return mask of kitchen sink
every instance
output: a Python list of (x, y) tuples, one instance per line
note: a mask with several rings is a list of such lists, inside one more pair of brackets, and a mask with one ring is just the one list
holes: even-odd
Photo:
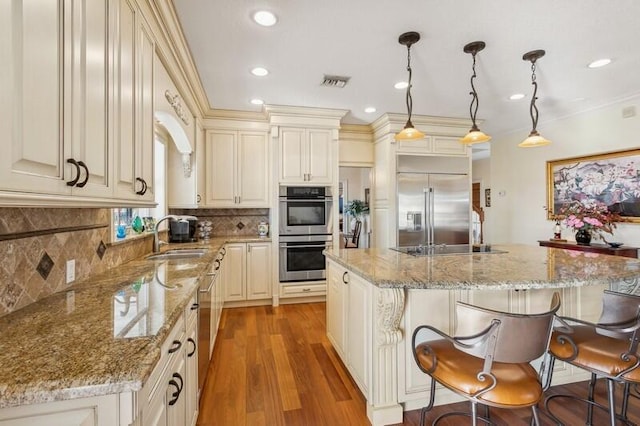
[(198, 258), (203, 256), (207, 251), (207, 249), (172, 249), (161, 253), (155, 253), (147, 256), (146, 259), (149, 260), (168, 260), (181, 259)]

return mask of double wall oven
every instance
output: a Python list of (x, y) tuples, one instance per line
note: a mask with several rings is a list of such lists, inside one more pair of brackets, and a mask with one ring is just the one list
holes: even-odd
[(332, 241), (332, 213), (333, 199), (330, 187), (280, 187), (279, 210), (279, 233), (280, 237), (279, 252), (279, 282), (322, 280), (326, 279), (324, 250), (331, 247)]

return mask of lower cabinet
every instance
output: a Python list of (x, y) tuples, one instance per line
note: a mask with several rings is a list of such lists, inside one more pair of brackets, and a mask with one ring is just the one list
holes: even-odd
[(6, 426), (62, 425), (69, 426), (110, 426), (119, 424), (118, 413), (118, 394), (86, 398), (7, 408), (0, 410), (0, 426)]
[(327, 292), (327, 334), (329, 339), (345, 364), (354, 380), (364, 395), (367, 395), (370, 381), (369, 370), (371, 351), (371, 309), (369, 284), (361, 278), (332, 262), (328, 262), (327, 275), (328, 279)]
[(225, 245), (226, 251), (223, 270), (223, 297), (225, 302), (239, 302), (253, 300), (268, 299), (272, 297), (271, 274), (271, 242), (257, 242), (255, 243), (230, 243)]
[(162, 347), (160, 360), (153, 372), (150, 379), (140, 393), (142, 407), (142, 425), (147, 426), (192, 426), (196, 423), (198, 412), (197, 390), (198, 386), (197, 343), (197, 307), (195, 298), (185, 307), (185, 314), (180, 318)]

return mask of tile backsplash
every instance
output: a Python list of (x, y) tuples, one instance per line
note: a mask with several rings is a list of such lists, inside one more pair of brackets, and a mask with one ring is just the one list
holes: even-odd
[[(152, 238), (146, 237), (115, 245), (108, 245), (111, 214), (111, 209), (87, 208), (66, 209), (22, 208), (0, 208), (0, 317), (59, 291), (69, 289), (74, 283), (84, 279), (93, 274), (102, 272), (150, 252), (152, 248)], [(66, 285), (65, 273), (67, 260), (75, 259), (75, 282)], [(88, 228), (89, 229), (67, 231), (63, 228)]]
[(265, 222), (269, 223), (269, 209), (170, 209), (170, 214), (181, 215), (192, 215), (197, 217), (199, 222), (204, 221), (212, 221), (212, 235), (217, 236), (254, 236), (258, 235), (258, 226), (260, 222)]

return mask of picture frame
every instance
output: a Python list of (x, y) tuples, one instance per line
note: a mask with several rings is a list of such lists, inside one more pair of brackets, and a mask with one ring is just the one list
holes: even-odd
[(484, 192), (485, 198), (485, 207), (491, 207), (491, 190), (490, 188), (486, 188)]
[(365, 188), (364, 191), (364, 203), (368, 208), (370, 204), (370, 188)]
[(619, 213), (626, 221), (640, 223), (640, 149), (634, 149), (547, 161), (547, 219), (555, 220), (562, 206), (570, 201), (597, 201), (603, 203), (612, 211)]

